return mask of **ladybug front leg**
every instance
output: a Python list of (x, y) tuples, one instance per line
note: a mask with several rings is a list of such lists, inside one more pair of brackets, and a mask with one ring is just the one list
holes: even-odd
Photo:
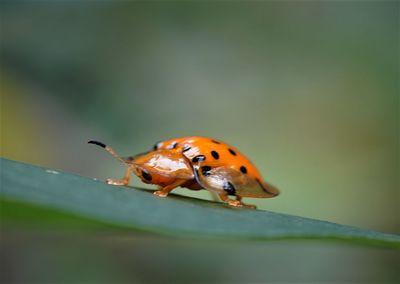
[(132, 171), (135, 169), (132, 167), (128, 167), (123, 178), (119, 180), (120, 179), (107, 179), (106, 182), (107, 184), (114, 185), (128, 185), (129, 182), (131, 177)]
[(172, 190), (181, 185), (187, 182), (187, 180), (178, 179), (172, 183), (166, 186), (162, 187), (157, 191), (156, 190), (153, 194), (158, 196), (161, 197), (166, 197)]
[(236, 196), (236, 200), (240, 202), (241, 202), (242, 205), (247, 208), (255, 209), (257, 208), (256, 205), (250, 204), (246, 204), (242, 203), (242, 197), (238, 196)]
[(249, 208), (256, 209), (256, 207), (255, 205), (251, 205), (243, 204), (241, 201), (242, 198), (238, 196), (236, 196), (236, 200), (233, 200), (228, 197), (228, 194), (224, 193), (220, 193), (219, 196), (223, 202), (225, 202), (229, 205), (235, 207), (244, 207)]

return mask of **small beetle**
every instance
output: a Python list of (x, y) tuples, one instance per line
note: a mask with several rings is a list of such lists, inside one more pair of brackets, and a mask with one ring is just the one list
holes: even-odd
[[(144, 183), (158, 185), (160, 189), (153, 193), (161, 197), (165, 197), (176, 187), (185, 187), (192, 190), (205, 189), (218, 194), (221, 200), (234, 207), (241, 207), (256, 208), (255, 205), (248, 205), (241, 202), (242, 197), (266, 198), (276, 197), (280, 193), (277, 188), (265, 182), (256, 167), (243, 155), (235, 148), (221, 141), (204, 137), (193, 136), (171, 139), (156, 143), (151, 151), (128, 157), (121, 157), (110, 147), (100, 142), (92, 140), (88, 142), (104, 148), (113, 156), (127, 165), (127, 169), (123, 178), (119, 180), (115, 179), (107, 179), (107, 184), (118, 185), (128, 185), (132, 172), (139, 177)], [(232, 200), (228, 196), (235, 196), (237, 200)]]

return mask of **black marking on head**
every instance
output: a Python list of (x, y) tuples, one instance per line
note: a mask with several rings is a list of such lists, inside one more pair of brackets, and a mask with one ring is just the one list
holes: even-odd
[(91, 140), (87, 142), (90, 144), (94, 144), (104, 148), (106, 148), (106, 145), (104, 143), (97, 141)]
[(212, 155), (214, 159), (218, 160), (219, 159), (219, 155), (218, 152), (217, 152), (213, 150), (212, 152), (211, 150), (211, 155)]
[(141, 172), (142, 176), (146, 181), (150, 181), (152, 180), (152, 176), (145, 170), (142, 170)]
[(134, 156), (130, 156), (125, 159), (128, 161), (133, 161), (135, 157)]
[(187, 145), (185, 145), (182, 151), (183, 152), (185, 152), (191, 149), (192, 148)]
[(262, 189), (267, 193), (274, 196), (277, 195), (269, 191), (264, 187), (262, 182), (258, 179), (255, 180), (259, 183), (259, 184)]
[(215, 140), (211, 140), (211, 142), (217, 144), (221, 144), (221, 142)]
[(236, 190), (232, 183), (227, 181), (226, 181), (223, 186), (223, 190), (229, 195), (236, 195)]
[(198, 155), (192, 158), (192, 162), (196, 163), (200, 161), (203, 161), (207, 158), (203, 155)]
[(202, 166), (201, 169), (203, 175), (205, 176), (209, 176), (210, 174), (210, 172), (212, 168), (209, 166)]
[(230, 148), (228, 148), (228, 151), (234, 156), (236, 156), (237, 155), (235, 151)]
[(240, 169), (241, 172), (245, 174), (247, 173), (247, 168), (245, 166), (241, 166)]

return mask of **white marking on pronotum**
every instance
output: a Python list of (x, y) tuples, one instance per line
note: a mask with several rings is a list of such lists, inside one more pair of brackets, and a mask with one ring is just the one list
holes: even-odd
[(60, 173), (54, 170), (48, 170), (50, 169), (46, 170), (47, 173), (54, 174), (58, 174)]

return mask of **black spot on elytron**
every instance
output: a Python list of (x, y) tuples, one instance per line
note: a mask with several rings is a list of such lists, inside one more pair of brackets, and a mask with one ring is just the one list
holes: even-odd
[(146, 181), (150, 181), (152, 180), (152, 176), (145, 170), (142, 170), (142, 176)]
[(232, 183), (227, 181), (226, 181), (223, 186), (223, 190), (229, 195), (236, 195), (236, 190)]
[(212, 168), (209, 166), (202, 166), (201, 169), (203, 175), (205, 176), (209, 176), (210, 174), (210, 172)]
[(175, 149), (177, 147), (178, 143), (176, 141), (174, 142), (173, 142), (166, 148), (171, 149)]
[(200, 161), (203, 161), (207, 158), (203, 155), (198, 155), (192, 158), (192, 162), (196, 163)]
[(245, 166), (241, 166), (240, 169), (241, 172), (245, 174), (247, 173), (247, 168)]
[(234, 156), (236, 156), (237, 155), (235, 151), (229, 148), (228, 151)]
[(219, 155), (218, 152), (217, 152), (213, 150), (212, 152), (211, 150), (211, 155), (212, 155), (214, 159), (218, 160), (219, 159)]
[(220, 142), (215, 140), (211, 140), (211, 142), (217, 144), (222, 144)]
[(192, 148), (187, 145), (185, 145), (182, 151), (183, 152), (185, 152), (191, 149)]
[(158, 142), (153, 146), (153, 150), (155, 150), (159, 149), (160, 146), (162, 142)]

